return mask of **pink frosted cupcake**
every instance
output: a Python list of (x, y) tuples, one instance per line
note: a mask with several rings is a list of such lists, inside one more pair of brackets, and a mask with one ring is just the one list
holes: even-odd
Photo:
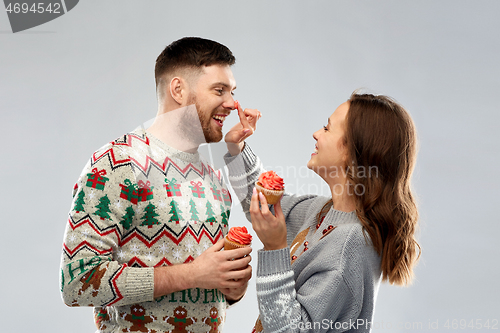
[(277, 175), (274, 171), (267, 171), (260, 175), (258, 180), (255, 184), (256, 190), (261, 193), (265, 196), (268, 204), (274, 204), (278, 203), (282, 196), (284, 192), (284, 182), (282, 178)]
[(246, 227), (231, 227), (227, 235), (224, 240), (225, 240), (224, 247), (225, 250), (230, 250), (249, 246), (251, 245), (252, 237), (248, 232)]

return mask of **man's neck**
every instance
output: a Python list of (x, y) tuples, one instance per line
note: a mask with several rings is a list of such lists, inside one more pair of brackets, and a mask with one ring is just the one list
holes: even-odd
[(166, 112), (159, 111), (152, 125), (146, 129), (149, 132), (161, 141), (170, 146), (180, 151), (188, 153), (195, 153), (198, 151), (199, 145), (205, 142), (203, 133), (195, 107), (193, 105)]

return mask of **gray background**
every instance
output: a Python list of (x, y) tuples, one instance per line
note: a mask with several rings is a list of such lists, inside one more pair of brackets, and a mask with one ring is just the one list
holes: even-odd
[[(0, 11), (0, 103), (2, 138), (1, 246), (2, 268), (0, 273), (2, 332), (91, 332), (95, 331), (90, 308), (66, 308), (59, 296), (59, 264), (62, 239), (71, 200), (72, 188), (92, 151), (155, 116), (156, 108), (153, 68), (156, 57), (168, 43), (184, 36), (200, 36), (216, 40), (230, 47), (238, 60), (233, 70), (238, 86), (236, 96), (244, 107), (258, 108), (263, 114), (256, 134), (248, 141), (268, 167), (282, 170), (288, 190), (302, 194), (308, 192), (329, 195), (320, 178), (304, 168), (315, 145), (311, 134), (325, 124), (329, 115), (359, 87), (393, 96), (411, 111), (419, 133), (420, 149), (414, 180), (421, 216), (419, 239), (423, 252), (414, 284), (408, 288), (381, 285), (374, 317), (375, 332), (428, 331), (452, 331), (454, 319), (459, 332), (476, 331), (470, 328), (460, 329), (460, 320), (481, 322), (500, 320), (499, 287), (499, 180), (497, 174), (499, 160), (498, 99), (500, 88), (499, 1), (241, 1), (178, 1), (86, 0), (56, 20), (19, 34), (12, 34), (5, 11)], [(249, 332), (258, 313), (253, 282), (243, 303), (227, 312), (226, 332)], [(230, 223), (249, 226), (236, 205)], [(227, 129), (238, 117), (231, 115)], [(256, 238), (254, 249), (261, 247)]]

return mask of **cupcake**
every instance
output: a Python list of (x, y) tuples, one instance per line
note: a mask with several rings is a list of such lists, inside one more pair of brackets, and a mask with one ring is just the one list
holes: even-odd
[(225, 238), (224, 249), (229, 250), (250, 246), (251, 245), (252, 237), (247, 231), (246, 227), (232, 227)]
[(277, 175), (274, 171), (267, 171), (260, 175), (258, 180), (255, 184), (256, 190), (261, 193), (265, 196), (268, 204), (274, 204), (278, 203), (284, 192), (284, 183), (282, 178)]

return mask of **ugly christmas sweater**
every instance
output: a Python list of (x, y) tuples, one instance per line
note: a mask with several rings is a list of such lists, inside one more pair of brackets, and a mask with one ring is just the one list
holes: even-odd
[(63, 300), (68, 306), (93, 306), (95, 323), (100, 332), (221, 332), (225, 319), (226, 299), (220, 291), (197, 288), (175, 292), (169, 295), (154, 299), (153, 273), (154, 267), (190, 262), (227, 234), (231, 202), (231, 198), (220, 171), (216, 171), (196, 153), (192, 154), (176, 150), (140, 128), (106, 145), (94, 153), (85, 167), (73, 190), (73, 200), (64, 237), (60, 281)]
[[(381, 277), (380, 258), (369, 240), (369, 236), (365, 237), (361, 224), (355, 212), (345, 212), (332, 209), (322, 209), (331, 198), (312, 195), (298, 196), (285, 194), (281, 200), (281, 205), (286, 222), (288, 248), (272, 251), (258, 251), (258, 257), (256, 287), (260, 313), (254, 332), (276, 333), (289, 332), (370, 332), (372, 323), (376, 296)], [(225, 158), (229, 171), (229, 179), (250, 221), (249, 208), (254, 185), (261, 173), (265, 171), (259, 159), (247, 144), (240, 154), (232, 157), (228, 154)]]

